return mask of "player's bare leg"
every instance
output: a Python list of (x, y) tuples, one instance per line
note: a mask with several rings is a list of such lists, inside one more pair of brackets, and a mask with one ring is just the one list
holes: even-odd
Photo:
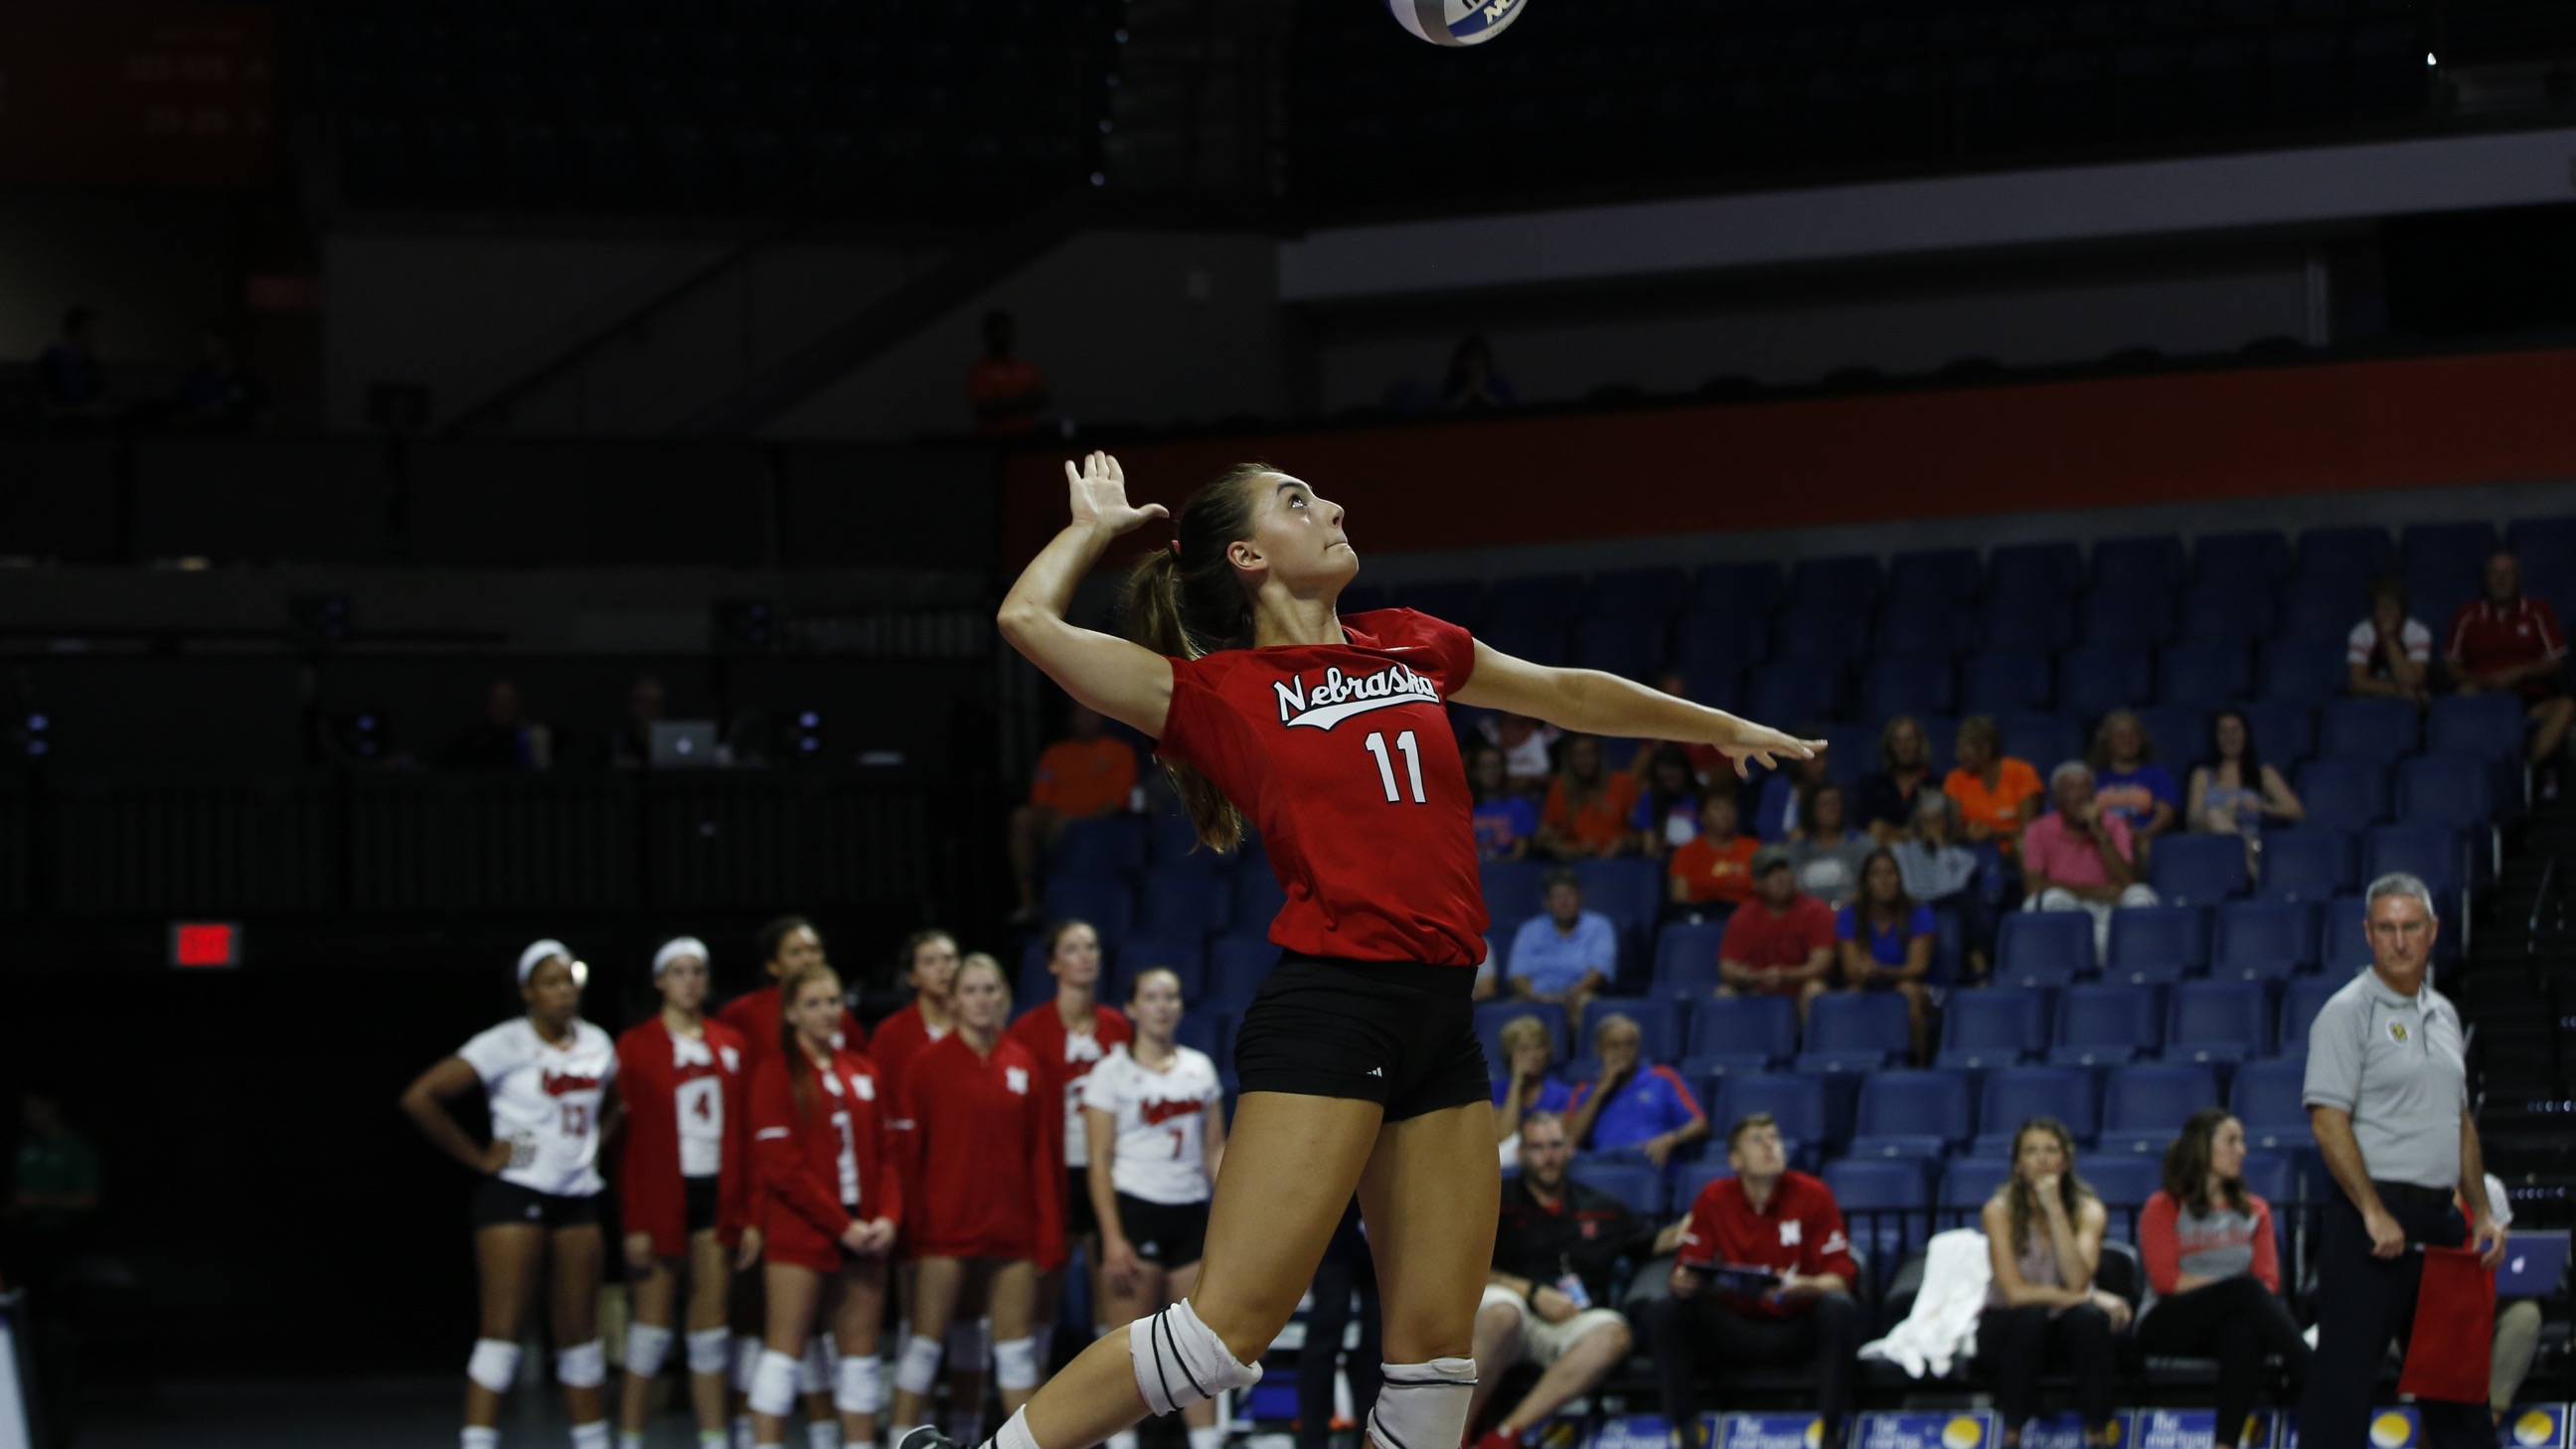
[[(548, 1247), (551, 1264), (550, 1313), (554, 1342), (558, 1349), (598, 1342), (598, 1298), (604, 1267), (604, 1237), (597, 1225), (556, 1230)], [(606, 1425), (605, 1389), (597, 1383), (586, 1385), (563, 1385), (570, 1421), (577, 1430), (586, 1425)]]
[[(824, 1293), (822, 1276), (796, 1264), (772, 1262), (765, 1265), (764, 1282), (767, 1316), (764, 1332), (764, 1349), (801, 1362), (807, 1350)], [(766, 1414), (755, 1407), (753, 1413), (755, 1444), (766, 1446), (783, 1444), (786, 1425), (784, 1416)]]
[[(689, 1288), (687, 1328), (692, 1335), (724, 1329), (727, 1325), (732, 1254), (711, 1229), (692, 1235), (689, 1242)], [(690, 1373), (689, 1380), (692, 1405), (701, 1434), (720, 1433), (726, 1428), (728, 1377), (721, 1369), (712, 1373)]]
[[(678, 1294), (677, 1260), (650, 1256), (639, 1273), (630, 1257), (630, 1322), (634, 1325), (650, 1325), (667, 1329), (674, 1323)], [(622, 1435), (639, 1436), (645, 1431), (652, 1378), (630, 1370), (624, 1374), (620, 1392), (619, 1428)]]
[[(1032, 1338), (1035, 1330), (1039, 1275), (1032, 1260), (1001, 1261), (990, 1265), (986, 1281), (996, 1345)], [(1018, 1412), (1035, 1392), (1035, 1385), (1015, 1389), (1006, 1380), (998, 1389), (1005, 1416)]]
[[(489, 1341), (517, 1345), (535, 1303), (546, 1260), (546, 1236), (543, 1228), (515, 1223), (483, 1227), (475, 1235), (480, 1297), (480, 1338)], [(497, 1429), (503, 1392), (468, 1379), (464, 1418), (467, 1427)]]
[[(962, 1259), (925, 1256), (913, 1263), (912, 1334), (934, 1343), (944, 1343), (955, 1314), (967, 1273), (967, 1264)], [(892, 1396), (891, 1417), (894, 1424), (910, 1426), (929, 1423), (927, 1395), (905, 1389), (899, 1383)]]
[[(873, 1388), (878, 1382), (879, 1328), (883, 1318), (887, 1287), (887, 1264), (881, 1256), (847, 1263), (840, 1277), (832, 1321), (833, 1336), (843, 1365), (865, 1365), (863, 1369), (842, 1368), (845, 1380), (855, 1373)], [(875, 1440), (878, 1412), (873, 1408), (859, 1413), (841, 1405), (842, 1395), (836, 1391), (836, 1408), (844, 1443), (862, 1446)], [(874, 1400), (881, 1403), (881, 1391)]]

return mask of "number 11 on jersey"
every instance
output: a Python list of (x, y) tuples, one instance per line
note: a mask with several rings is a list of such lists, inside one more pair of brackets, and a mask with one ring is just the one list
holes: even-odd
[[(1384, 734), (1380, 732), (1368, 734), (1364, 746), (1374, 755), (1388, 803), (1401, 803), (1398, 784)], [(1427, 803), (1415, 734), (1408, 729), (1397, 736), (1395, 748), (1404, 754), (1413, 803)]]

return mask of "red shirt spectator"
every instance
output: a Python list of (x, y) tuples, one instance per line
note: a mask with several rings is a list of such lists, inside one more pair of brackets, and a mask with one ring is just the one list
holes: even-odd
[(1799, 995), (1829, 972), (1837, 940), (1835, 913), (1820, 901), (1797, 891), (1784, 849), (1770, 845), (1755, 853), (1754, 878), (1758, 895), (1731, 915), (1720, 948), (1721, 973), (1730, 987), (1761, 994)]
[[(2450, 623), (2445, 651), (2455, 677), (2466, 683), (2482, 683), (2492, 675), (2564, 658), (2567, 647), (2558, 621), (2549, 603), (2517, 593), (2505, 604), (2483, 598), (2460, 606)], [(2546, 698), (2561, 691), (2561, 682), (2554, 670), (2525, 675), (2505, 685), (2528, 701)]]
[(1048, 746), (1040, 756), (1029, 799), (1034, 804), (1044, 806), (1067, 818), (1087, 818), (1126, 809), (1138, 777), (1134, 751), (1122, 741), (1102, 734), (1089, 738), (1068, 738)]
[[(733, 999), (718, 1014), (718, 1020), (741, 1035), (744, 1064), (743, 1075), (746, 1080), (752, 1076), (760, 1062), (778, 1053), (781, 1041), (780, 988), (774, 984)], [(854, 1016), (845, 1008), (833, 1041), (834, 1049), (856, 1051), (866, 1042), (866, 1035)]]
[[(1852, 1285), (1860, 1280), (1834, 1194), (1821, 1180), (1801, 1172), (1784, 1171), (1761, 1210), (1752, 1209), (1740, 1177), (1717, 1178), (1701, 1188), (1676, 1255), (1679, 1264), (1696, 1267), (1752, 1267), (1810, 1276), (1833, 1273)], [(1730, 1305), (1749, 1315), (1783, 1318), (1795, 1315), (1807, 1305), (1793, 1298), (1726, 1296)]]

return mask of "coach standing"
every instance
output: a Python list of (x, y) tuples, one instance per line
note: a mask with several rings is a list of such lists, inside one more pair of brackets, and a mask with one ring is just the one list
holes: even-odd
[[(2469, 1110), (2461, 1022), (2455, 1007), (2426, 980), (2438, 925), (2428, 887), (2412, 875), (2391, 873), (2372, 882), (2366, 896), (2366, 928), (2374, 963), (2328, 1000), (2311, 1029), (2304, 1093), (2322, 1158), (2342, 1194), (2329, 1196), (2323, 1214), (2316, 1308), (2319, 1337), (2300, 1411), (2300, 1443), (2321, 1446), (2364, 1445), (2387, 1344), (2411, 1329), (2423, 1263), (2418, 1247), (2477, 1241), (2490, 1268), (2503, 1257), (2503, 1240), (2489, 1209), (2478, 1136)], [(2467, 1449), (2492, 1443), (2494, 1432), (2481, 1404), (2424, 1401), (2419, 1406), (2429, 1449)], [(2455, 1190), (2470, 1212), (2466, 1225), (2452, 1203)]]

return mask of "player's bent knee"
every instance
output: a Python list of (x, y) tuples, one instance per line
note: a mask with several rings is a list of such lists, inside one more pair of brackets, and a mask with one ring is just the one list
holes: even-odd
[(1262, 1378), (1258, 1362), (1248, 1365), (1238, 1359), (1223, 1338), (1201, 1321), (1187, 1298), (1129, 1325), (1130, 1351), (1137, 1384), (1144, 1401), (1157, 1414), (1167, 1414), (1209, 1400), (1226, 1391), (1251, 1387)]
[(1035, 1389), (1039, 1380), (1037, 1341), (1035, 1335), (996, 1342), (994, 1346), (995, 1382), (1004, 1391), (1017, 1392)]
[(764, 1350), (755, 1369), (748, 1397), (750, 1407), (757, 1413), (774, 1417), (785, 1417), (795, 1406), (801, 1361), (797, 1357), (773, 1350)]
[(667, 1356), (673, 1335), (669, 1328), (651, 1324), (633, 1323), (628, 1326), (624, 1365), (628, 1373), (647, 1378), (656, 1375)]
[(1413, 1364), (1383, 1363), (1381, 1390), (1366, 1425), (1370, 1440), (1385, 1449), (1444, 1449), (1463, 1440), (1478, 1373), (1473, 1359), (1444, 1357)]
[(521, 1354), (521, 1346), (511, 1341), (487, 1338), (477, 1341), (469, 1358), (467, 1374), (470, 1381), (494, 1394), (506, 1394), (514, 1384)]
[(927, 1395), (936, 1382), (942, 1355), (941, 1340), (914, 1333), (908, 1335), (898, 1358), (894, 1381), (898, 1391), (914, 1395)]
[(728, 1367), (730, 1337), (729, 1329), (718, 1327), (689, 1333), (686, 1338), (686, 1351), (689, 1370), (692, 1374), (709, 1376), (722, 1375)]
[(584, 1388), (598, 1388), (605, 1380), (605, 1359), (602, 1344), (597, 1339), (558, 1350), (556, 1357), (556, 1370), (558, 1381), (567, 1387)]
[(883, 1392), (880, 1363), (872, 1353), (841, 1357), (837, 1366), (834, 1400), (836, 1409), (844, 1415), (873, 1415), (882, 1406)]

